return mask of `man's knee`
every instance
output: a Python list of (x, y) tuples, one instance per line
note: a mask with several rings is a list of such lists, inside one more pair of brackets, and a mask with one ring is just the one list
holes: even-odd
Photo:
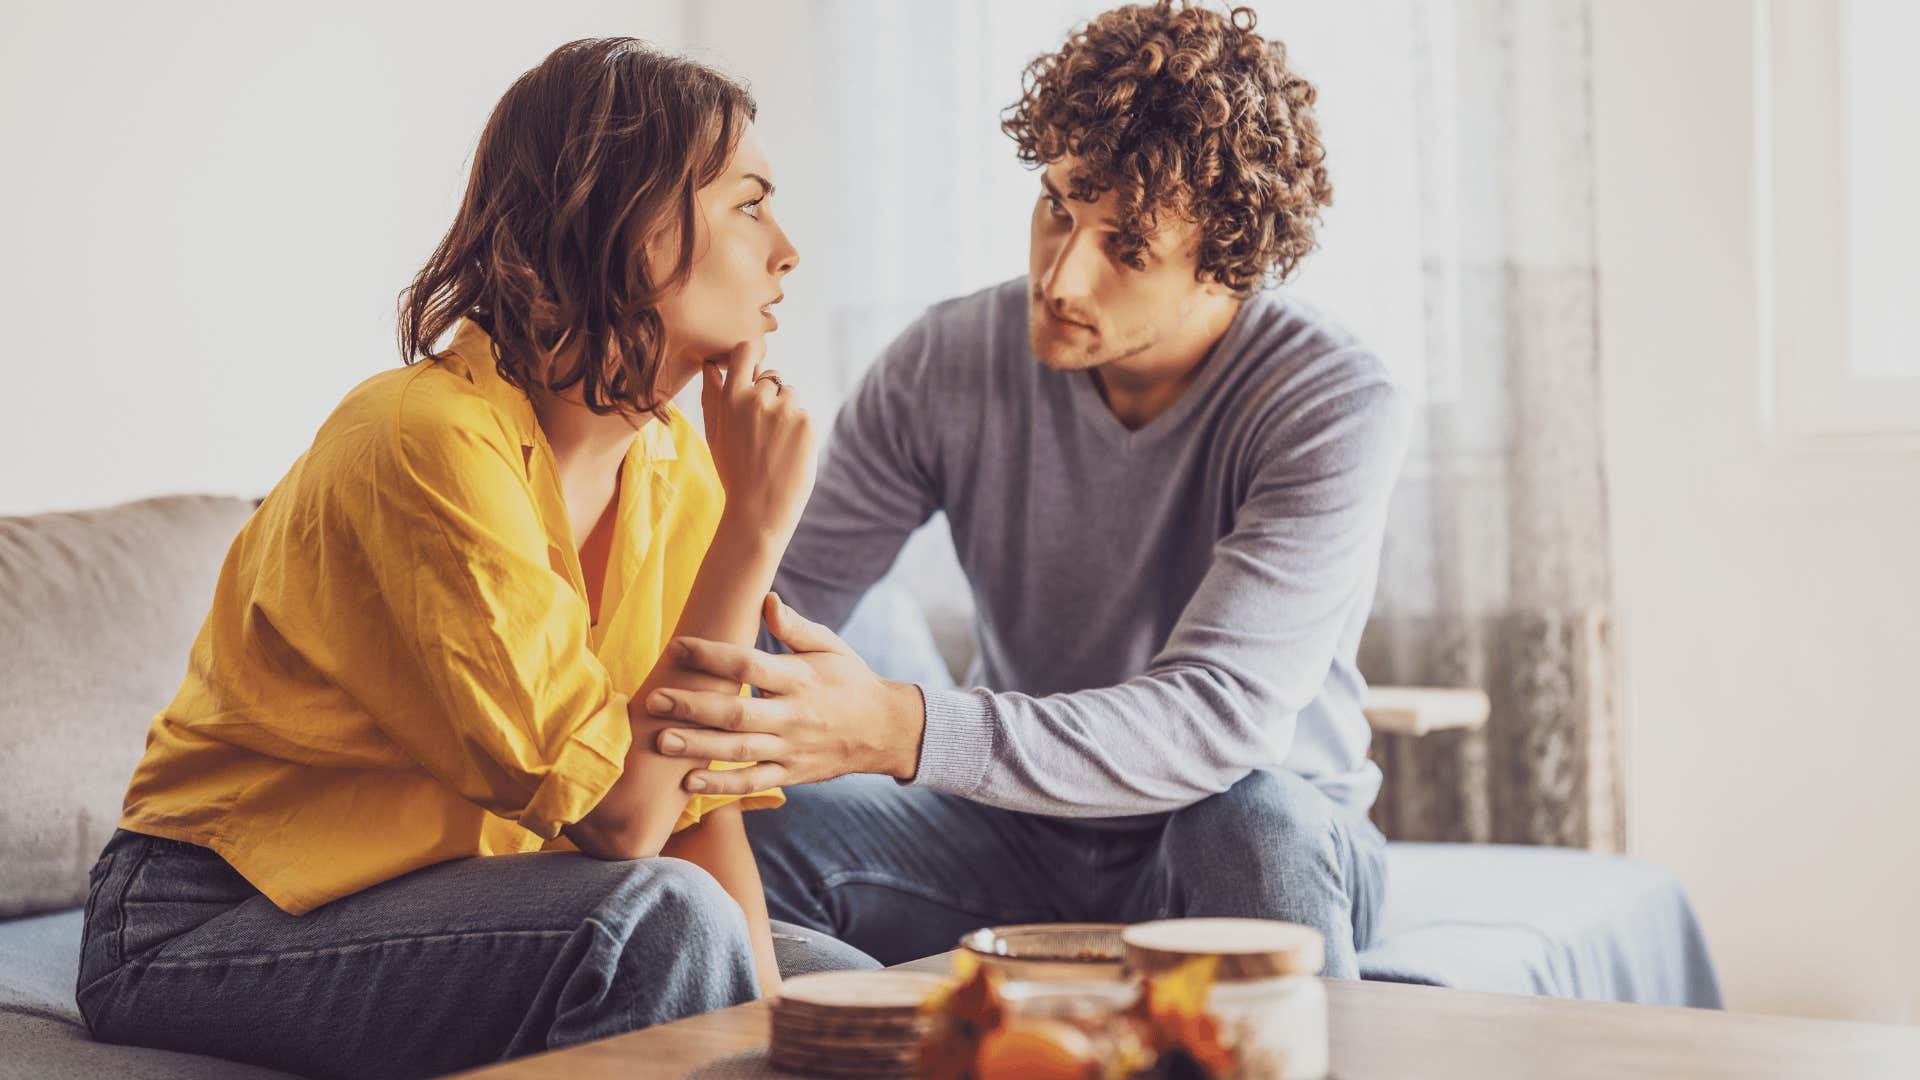
[(1257, 770), (1227, 790), (1174, 813), (1169, 824), (1166, 845), (1169, 855), (1180, 861), (1204, 860), (1214, 864), (1217, 872), (1236, 865), (1259, 872), (1284, 868), (1293, 873), (1316, 869), (1337, 875), (1340, 871), (1338, 824), (1334, 804), (1308, 781), (1294, 773)]

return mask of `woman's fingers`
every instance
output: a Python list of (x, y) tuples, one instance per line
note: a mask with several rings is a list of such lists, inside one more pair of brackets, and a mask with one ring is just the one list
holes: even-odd
[(709, 359), (702, 364), (701, 406), (706, 423), (706, 430), (717, 435), (719, 429), (718, 407), (723, 399), (723, 369), (718, 361)]
[(742, 403), (756, 391), (753, 381), (764, 353), (764, 342), (755, 338), (737, 343), (729, 352), (726, 361), (726, 388), (729, 398)]
[(772, 407), (784, 397), (785, 389), (775, 373), (761, 372), (755, 379), (753, 388), (756, 396), (763, 407)]

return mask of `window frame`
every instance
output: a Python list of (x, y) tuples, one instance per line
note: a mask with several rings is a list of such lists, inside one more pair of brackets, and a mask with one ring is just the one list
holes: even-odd
[(1920, 376), (1860, 374), (1851, 369), (1849, 343), (1845, 91), (1841, 61), (1845, 4), (1824, 0), (1765, 0), (1756, 26), (1756, 100), (1761, 260), (1762, 317), (1770, 360), (1772, 420), (1781, 435), (1816, 438), (1920, 435)]

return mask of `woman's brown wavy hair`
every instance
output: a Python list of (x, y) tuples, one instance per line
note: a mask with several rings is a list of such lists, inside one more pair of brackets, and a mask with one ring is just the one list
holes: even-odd
[(1110, 189), (1118, 192), (1117, 228), (1111, 251), (1136, 269), (1161, 212), (1192, 221), (1199, 229), (1198, 279), (1220, 282), (1242, 296), (1290, 275), (1315, 245), (1321, 208), (1330, 204), (1332, 193), (1313, 107), (1317, 91), (1287, 65), (1284, 45), (1255, 34), (1256, 14), (1243, 7), (1224, 13), (1183, 1), (1164, 0), (1109, 10), (1075, 32), (1058, 51), (1036, 58), (1023, 75), (1023, 96), (1004, 113), (1002, 129), (1016, 141), (1021, 161), (1040, 167), (1071, 154), (1081, 159), (1066, 194), (1091, 202)]
[[(399, 344), (405, 363), (428, 357), (457, 319), (472, 318), (490, 333), (501, 376), (525, 392), (541, 381), (557, 392), (579, 385), (585, 402), (595, 413), (647, 412), (664, 418), (665, 400), (656, 400), (655, 382), (665, 345), (665, 330), (656, 305), (663, 294), (685, 280), (691, 267), (697, 190), (720, 175), (757, 108), (744, 86), (705, 65), (657, 51), (636, 38), (581, 39), (561, 46), (516, 81), (496, 106), (481, 135), (464, 197), (452, 227), (400, 297)], [(645, 253), (646, 239), (668, 224), (678, 228), (678, 261), (662, 281), (650, 280)], [(576, 347), (579, 362), (561, 372), (554, 357)]]

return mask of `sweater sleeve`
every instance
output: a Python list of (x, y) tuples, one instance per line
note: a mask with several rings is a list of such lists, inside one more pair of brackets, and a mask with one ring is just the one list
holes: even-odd
[[(1006, 809), (1057, 816), (1106, 817), (1175, 810), (1225, 790), (1256, 768), (1281, 763), (1291, 747), (1298, 715), (1320, 692), (1353, 606), (1375, 575), (1388, 501), (1404, 453), (1408, 426), (1407, 402), (1390, 383), (1373, 381), (1330, 391), (1267, 420), (1250, 443), (1250, 479), (1229, 531), (1215, 546), (1209, 568), (1164, 645), (1143, 673), (1116, 685), (1044, 696), (982, 690), (928, 691), (922, 756), (914, 783)], [(1115, 582), (1115, 588), (1139, 588), (1147, 583)]]

